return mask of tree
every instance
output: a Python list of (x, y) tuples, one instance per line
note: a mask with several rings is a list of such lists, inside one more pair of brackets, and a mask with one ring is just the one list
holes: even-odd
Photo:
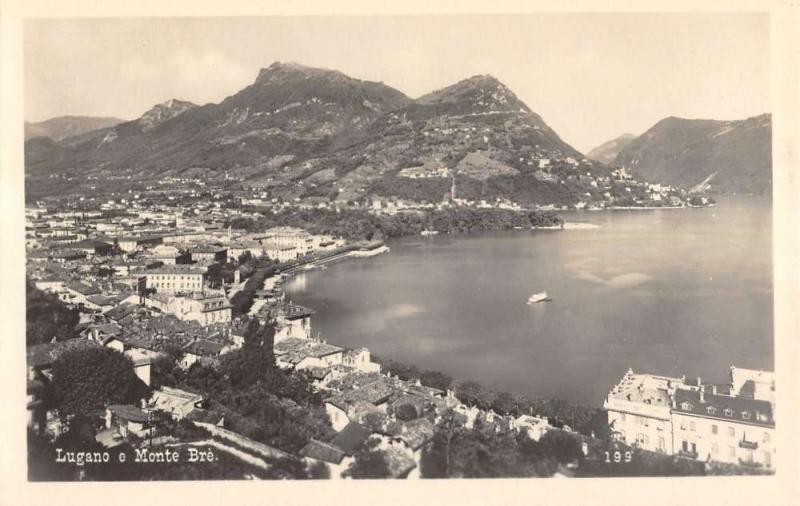
[(467, 404), (473, 406), (478, 404), (481, 395), (484, 389), (479, 383), (471, 381), (460, 383), (456, 385), (456, 395), (458, 399)]
[(378, 444), (378, 439), (372, 439), (367, 441), (362, 449), (355, 453), (353, 461), (343, 475), (358, 479), (381, 479), (390, 477), (390, 469), (382, 452), (377, 448)]
[(460, 428), (463, 427), (464, 420), (463, 416), (448, 408), (443, 414), (439, 426), (435, 435), (434, 444), (425, 451), (421, 460), (421, 473), (424, 478), (434, 478), (449, 477), (451, 474), (451, 445), (453, 437)]
[(77, 414), (92, 415), (108, 404), (121, 404), (134, 403), (148, 395), (148, 388), (134, 373), (133, 364), (128, 357), (110, 348), (97, 346), (65, 351), (55, 362), (52, 369), (53, 376), (52, 390), (55, 407), (63, 414)]
[(413, 420), (419, 417), (421, 415), (417, 412), (417, 408), (412, 404), (408, 403), (404, 403), (399, 405), (395, 407), (395, 416), (400, 420), (404, 421), (408, 421)]
[(557, 430), (550, 430), (542, 436), (538, 443), (543, 447), (545, 453), (556, 459), (559, 463), (566, 464), (577, 460), (582, 456), (581, 443), (578, 437), (565, 431)]
[(222, 371), (227, 376), (234, 387), (243, 387), (248, 386), (265, 377), (268, 369), (274, 368), (273, 347), (275, 330), (274, 321), (261, 325), (257, 319), (251, 319), (245, 328), (244, 335), (244, 344), (242, 348), (224, 356), (222, 362)]
[(496, 397), (492, 403), (492, 409), (498, 413), (505, 414), (509, 414), (517, 410), (517, 401), (510, 393), (506, 392), (502, 392)]
[(437, 432), (433, 443), (423, 455), (422, 476), (427, 478), (450, 477), (474, 478), (487, 477), (513, 477), (534, 475), (528, 466), (522, 461), (516, 441), (511, 434), (496, 434), (484, 431), (470, 430), (457, 426), (448, 431), (447, 427)]
[(79, 321), (79, 312), (70, 309), (54, 295), (46, 293), (38, 289), (29, 280), (26, 284), (26, 341), (28, 345), (46, 343), (53, 340), (62, 341), (76, 337), (75, 327)]
[(453, 379), (449, 376), (437, 371), (426, 371), (421, 374), (420, 379), (421, 383), (426, 386), (443, 390), (447, 390), (452, 383)]

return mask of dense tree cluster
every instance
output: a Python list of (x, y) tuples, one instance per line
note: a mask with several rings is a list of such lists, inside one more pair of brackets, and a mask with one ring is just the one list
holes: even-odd
[(26, 284), (26, 341), (28, 345), (45, 343), (53, 340), (62, 341), (75, 337), (77, 333), (75, 327), (79, 321), (79, 311), (70, 309), (54, 295), (46, 293), (35, 287), (29, 279)]
[(435, 230), (441, 233), (471, 233), (495, 230), (505, 230), (517, 227), (528, 228), (532, 226), (560, 226), (564, 221), (557, 215), (550, 212), (528, 211), (516, 211), (500, 209), (487, 209), (455, 208), (409, 212), (393, 214), (374, 214), (363, 210), (349, 209), (338, 211), (321, 209), (280, 211), (276, 212), (266, 209), (255, 208), (250, 210), (262, 212), (263, 217), (257, 220), (246, 218), (233, 218), (228, 224), (235, 228), (241, 228), (251, 231), (259, 231), (276, 226), (289, 226), (302, 227), (314, 234), (329, 234), (351, 240), (376, 240), (418, 234), (424, 230)]
[(72, 349), (61, 354), (53, 365), (51, 390), (53, 407), (63, 414), (93, 416), (107, 404), (126, 404), (135, 403), (140, 399), (148, 396), (148, 387), (135, 375), (132, 361), (121, 353), (110, 348), (98, 346)]
[(383, 453), (378, 447), (378, 439), (369, 439), (359, 451), (355, 453), (353, 461), (348, 468), (343, 474), (344, 477), (349, 477), (357, 479), (381, 479), (390, 477), (390, 469)]
[(582, 460), (581, 442), (577, 435), (556, 430), (546, 433), (538, 442), (530, 439), (525, 435), (508, 432), (499, 433), (481, 427), (478, 421), (475, 430), (468, 429), (459, 423), (457, 416), (452, 413), (445, 415), (430, 446), (424, 451), (421, 463), (421, 473), (424, 478), (472, 478), (552, 476), (563, 464), (577, 463)]
[(454, 382), (453, 378), (440, 372), (431, 370), (420, 370), (415, 366), (375, 356), (372, 358), (381, 364), (382, 371), (386, 372), (405, 380), (419, 380), (422, 385), (443, 390), (454, 389), (456, 396), (467, 405), (476, 406), (483, 410), (492, 410), (499, 414), (518, 416), (524, 414), (536, 415), (548, 418), (553, 425), (560, 427), (567, 425), (578, 432), (588, 435), (594, 434), (598, 437), (608, 436), (607, 419), (604, 411), (593, 407), (572, 405), (560, 399), (536, 399), (505, 392), (497, 392), (487, 388), (474, 381), (464, 381)]
[(311, 379), (303, 372), (290, 373), (279, 368), (274, 364), (272, 349), (274, 337), (274, 326), (270, 324), (261, 325), (254, 319), (245, 330), (245, 343), (243, 348), (224, 354), (217, 368), (196, 362), (188, 371), (183, 371), (174, 364), (162, 364), (153, 370), (153, 381), (205, 393), (211, 408), (224, 414), (227, 428), (256, 440), (292, 453), (298, 452), (311, 438), (324, 439), (331, 437), (333, 433), (320, 396), (311, 387)]

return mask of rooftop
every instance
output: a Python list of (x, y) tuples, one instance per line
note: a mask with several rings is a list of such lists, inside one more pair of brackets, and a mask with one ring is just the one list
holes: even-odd
[(634, 402), (665, 407), (669, 407), (670, 403), (669, 393), (670, 389), (682, 383), (682, 379), (646, 374), (635, 374), (630, 370), (615, 387), (609, 392), (609, 397)]
[(148, 421), (148, 416), (145, 412), (133, 405), (110, 405), (106, 408), (109, 410), (115, 415), (126, 420), (138, 423), (143, 423)]
[(218, 342), (205, 339), (196, 339), (184, 347), (184, 350), (188, 353), (201, 356), (214, 356), (218, 355), (224, 347), (224, 345)]
[(332, 439), (330, 443), (337, 448), (341, 449), (346, 455), (352, 455), (358, 451), (371, 434), (370, 431), (361, 425), (350, 421), (350, 423)]
[(170, 274), (203, 274), (207, 273), (207, 268), (198, 267), (193, 265), (185, 265), (180, 264), (176, 265), (167, 265), (143, 272), (147, 275)]
[(672, 409), (678, 413), (714, 418), (727, 421), (732, 421), (765, 427), (775, 427), (771, 402), (738, 396), (731, 396), (715, 394), (706, 391), (701, 398), (701, 392), (697, 391), (678, 389), (675, 394), (676, 407)]
[(301, 456), (338, 465), (342, 461), (346, 454), (344, 451), (330, 444), (312, 439), (311, 439), (307, 445), (300, 450), (299, 454)]

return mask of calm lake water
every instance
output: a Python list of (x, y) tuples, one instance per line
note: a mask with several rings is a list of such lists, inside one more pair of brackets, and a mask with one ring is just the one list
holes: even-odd
[[(479, 382), (491, 388), (544, 397), (556, 397), (599, 406), (612, 385), (630, 366), (636, 371), (695, 376), (714, 381), (726, 381), (729, 366), (773, 369), (771, 202), (753, 197), (722, 198), (718, 207), (699, 209), (563, 213), (567, 221), (591, 222), (601, 227), (593, 230), (515, 231), (459, 236), (411, 237), (390, 241), (391, 253), (366, 259), (342, 261), (324, 270), (298, 275), (285, 285), (288, 299), (316, 310), (311, 327), (333, 344), (351, 347), (367, 346), (374, 354)], [(525, 302), (532, 293), (546, 290), (552, 300), (530, 306)]]

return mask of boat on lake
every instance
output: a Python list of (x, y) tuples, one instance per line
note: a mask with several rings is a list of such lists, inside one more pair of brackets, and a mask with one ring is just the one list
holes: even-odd
[(540, 292), (534, 294), (530, 296), (527, 302), (528, 304), (532, 304), (549, 300), (548, 297), (547, 292)]

